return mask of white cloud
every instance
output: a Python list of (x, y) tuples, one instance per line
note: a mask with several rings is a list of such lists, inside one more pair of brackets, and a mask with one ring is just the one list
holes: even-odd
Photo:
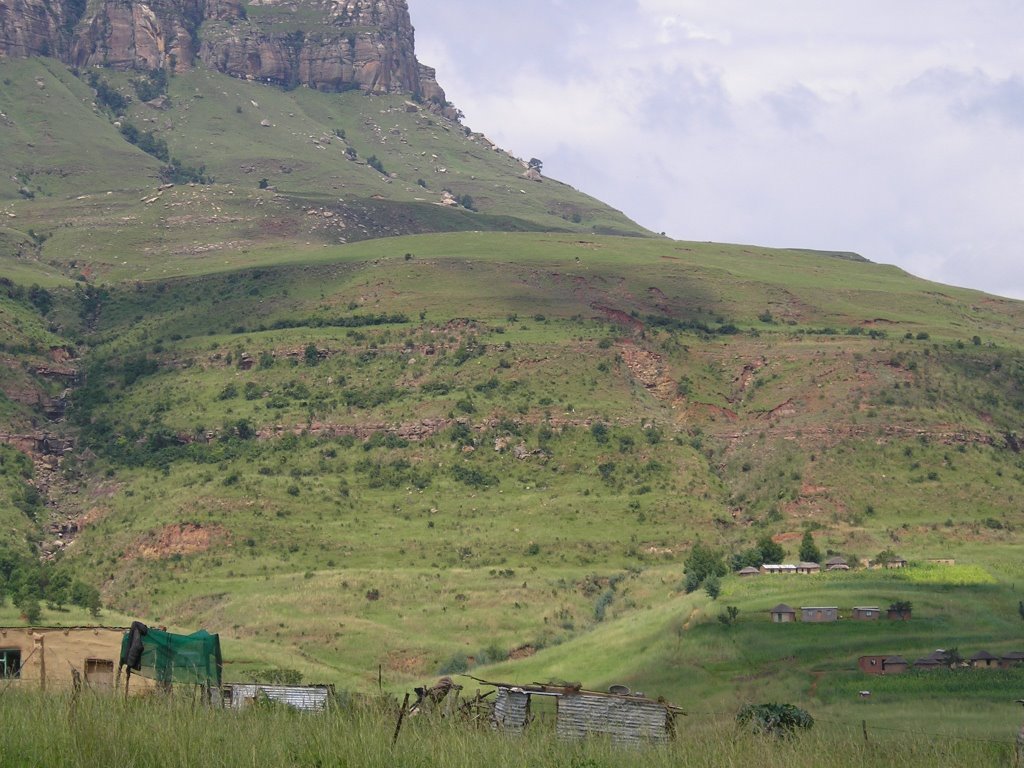
[(1018, 210), (1024, 176), (1018, 158), (1024, 157), (1024, 52), (1015, 35), (1024, 21), (1024, 7), (1009, 0), (980, 0), (969, 5), (946, 0), (835, 2), (786, 0), (764, 5), (734, 0), (593, 0), (585, 4), (523, 0), (516, 3), (410, 0), (421, 60), (438, 68), (438, 78), (472, 125), (518, 155), (543, 157), (546, 172), (608, 202), (650, 228), (679, 238), (855, 250), (876, 261), (896, 263), (921, 276), (1024, 298), (1024, 261), (1017, 253), (1024, 229)]

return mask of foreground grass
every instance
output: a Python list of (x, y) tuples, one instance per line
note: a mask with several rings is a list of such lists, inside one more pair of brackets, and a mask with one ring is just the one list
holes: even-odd
[(957, 738), (906, 732), (873, 732), (866, 742), (858, 724), (819, 722), (811, 732), (790, 741), (769, 740), (737, 731), (730, 719), (682, 718), (673, 743), (636, 750), (616, 748), (600, 738), (571, 743), (557, 739), (549, 722), (535, 723), (525, 737), (507, 737), (467, 722), (417, 718), (407, 720), (396, 743), (392, 742), (397, 713), (394, 706), (338, 707), (324, 715), (302, 714), (279, 708), (255, 708), (241, 712), (211, 709), (195, 704), (187, 692), (171, 698), (132, 699), (86, 694), (79, 701), (10, 689), (0, 695), (0, 711), (5, 733), (0, 745), (0, 765), (95, 766), (193, 766), (199, 763), (220, 766), (263, 765), (298, 766), (566, 766), (594, 768), (632, 764), (654, 766), (820, 766), (825, 756), (832, 766), (908, 766), (1012, 765), (1012, 733), (1004, 740)]

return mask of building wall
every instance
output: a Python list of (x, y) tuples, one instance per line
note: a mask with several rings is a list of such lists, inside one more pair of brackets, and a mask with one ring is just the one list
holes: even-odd
[[(117, 671), (123, 634), (126, 630), (118, 628), (85, 627), (73, 628), (0, 628), (0, 649), (18, 649), (21, 654), (22, 670), (16, 684), (22, 686), (43, 686), (56, 690), (72, 688), (72, 668), (78, 671), (84, 684), (96, 689), (111, 688), (118, 684)], [(154, 682), (138, 676), (133, 676), (130, 689), (138, 691), (154, 688)], [(35, 650), (37, 636), (42, 638), (41, 650)], [(123, 675), (119, 683), (123, 684)]]
[(881, 675), (885, 673), (884, 664), (885, 656), (879, 656), (871, 655), (869, 656), (863, 656), (858, 659), (858, 667), (862, 673), (873, 675)]
[(258, 698), (265, 696), (268, 700), (284, 704), (303, 711), (322, 711), (327, 709), (331, 690), (329, 686), (285, 686), (279, 685), (235, 683), (225, 686), (226, 692), (230, 691), (230, 706), (235, 709), (241, 709), (254, 703)]
[(801, 621), (814, 623), (817, 622), (833, 622), (838, 620), (838, 609), (833, 607), (825, 607), (821, 608), (801, 608)]
[(583, 693), (559, 697), (556, 730), (560, 738), (577, 739), (596, 734), (608, 734), (614, 744), (633, 744), (645, 741), (667, 741), (670, 736), (670, 714), (667, 708), (658, 703), (641, 699), (633, 700), (623, 697), (594, 695)]
[(522, 691), (515, 691), (504, 688), (499, 688), (496, 702), (494, 708), (492, 725), (497, 730), (513, 733), (522, 733), (526, 727), (529, 718), (530, 708), (530, 696)]

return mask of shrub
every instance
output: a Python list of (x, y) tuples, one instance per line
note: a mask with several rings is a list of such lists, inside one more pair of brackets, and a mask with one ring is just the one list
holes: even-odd
[(727, 606), (725, 610), (719, 613), (717, 617), (719, 622), (726, 626), (731, 626), (737, 621), (739, 610), (739, 608), (735, 606)]
[(601, 594), (595, 604), (594, 615), (595, 622), (602, 622), (605, 618), (607, 607), (613, 602), (615, 594), (613, 589), (609, 588)]
[(497, 485), (499, 481), (497, 477), (486, 473), (476, 468), (457, 465), (452, 468), (452, 475), (454, 479), (468, 486), (479, 489), (483, 489), (489, 486)]
[(716, 600), (721, 592), (721, 578), (714, 574), (710, 574), (704, 581), (704, 589), (706, 593), (712, 600)]
[(222, 400), (220, 401), (236, 398), (238, 394), (238, 390), (235, 384), (232, 383), (225, 386), (217, 396), (217, 400)]
[(304, 359), (307, 366), (315, 366), (319, 361), (319, 353), (315, 344), (311, 342), (306, 345), (304, 352)]
[(303, 674), (297, 670), (286, 668), (268, 668), (255, 670), (249, 673), (248, 678), (254, 682), (272, 685), (285, 685), (296, 686), (301, 685), (303, 681)]
[(784, 738), (793, 736), (798, 729), (810, 729), (814, 723), (813, 717), (806, 711), (790, 704), (781, 704), (769, 703), (760, 705), (748, 704), (743, 706), (737, 714), (736, 718), (739, 725), (749, 728), (756, 734)]

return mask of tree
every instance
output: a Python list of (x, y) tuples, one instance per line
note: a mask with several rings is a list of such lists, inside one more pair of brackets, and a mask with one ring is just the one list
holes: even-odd
[(909, 616), (912, 611), (912, 601), (901, 600), (892, 602), (889, 607), (888, 610), (901, 616)]
[(781, 545), (772, 540), (771, 536), (766, 534), (758, 540), (757, 545), (760, 550), (765, 563), (781, 563), (785, 557), (785, 550)]
[(727, 572), (723, 558), (721, 553), (704, 544), (698, 539), (694, 544), (690, 554), (684, 564), (686, 575), (685, 587), (687, 592), (691, 592), (697, 589), (710, 576), (724, 576)]
[(707, 594), (712, 600), (716, 600), (721, 592), (721, 578), (717, 575), (711, 573), (704, 581), (704, 589)]
[(876, 555), (872, 561), (874, 565), (885, 566), (890, 562), (897, 559), (896, 553), (889, 549), (884, 549)]
[(88, 609), (94, 618), (98, 617), (101, 609), (101, 596), (99, 590), (95, 587), (78, 580), (76, 580), (71, 587), (71, 602), (76, 605)]
[(15, 605), (20, 611), (25, 620), (31, 625), (38, 624), (41, 618), (41, 606), (35, 594), (30, 592), (24, 592), (17, 597), (15, 601)]
[(816, 545), (813, 539), (812, 533), (809, 530), (804, 533), (799, 552), (799, 557), (802, 562), (820, 562), (822, 558), (820, 550)]

